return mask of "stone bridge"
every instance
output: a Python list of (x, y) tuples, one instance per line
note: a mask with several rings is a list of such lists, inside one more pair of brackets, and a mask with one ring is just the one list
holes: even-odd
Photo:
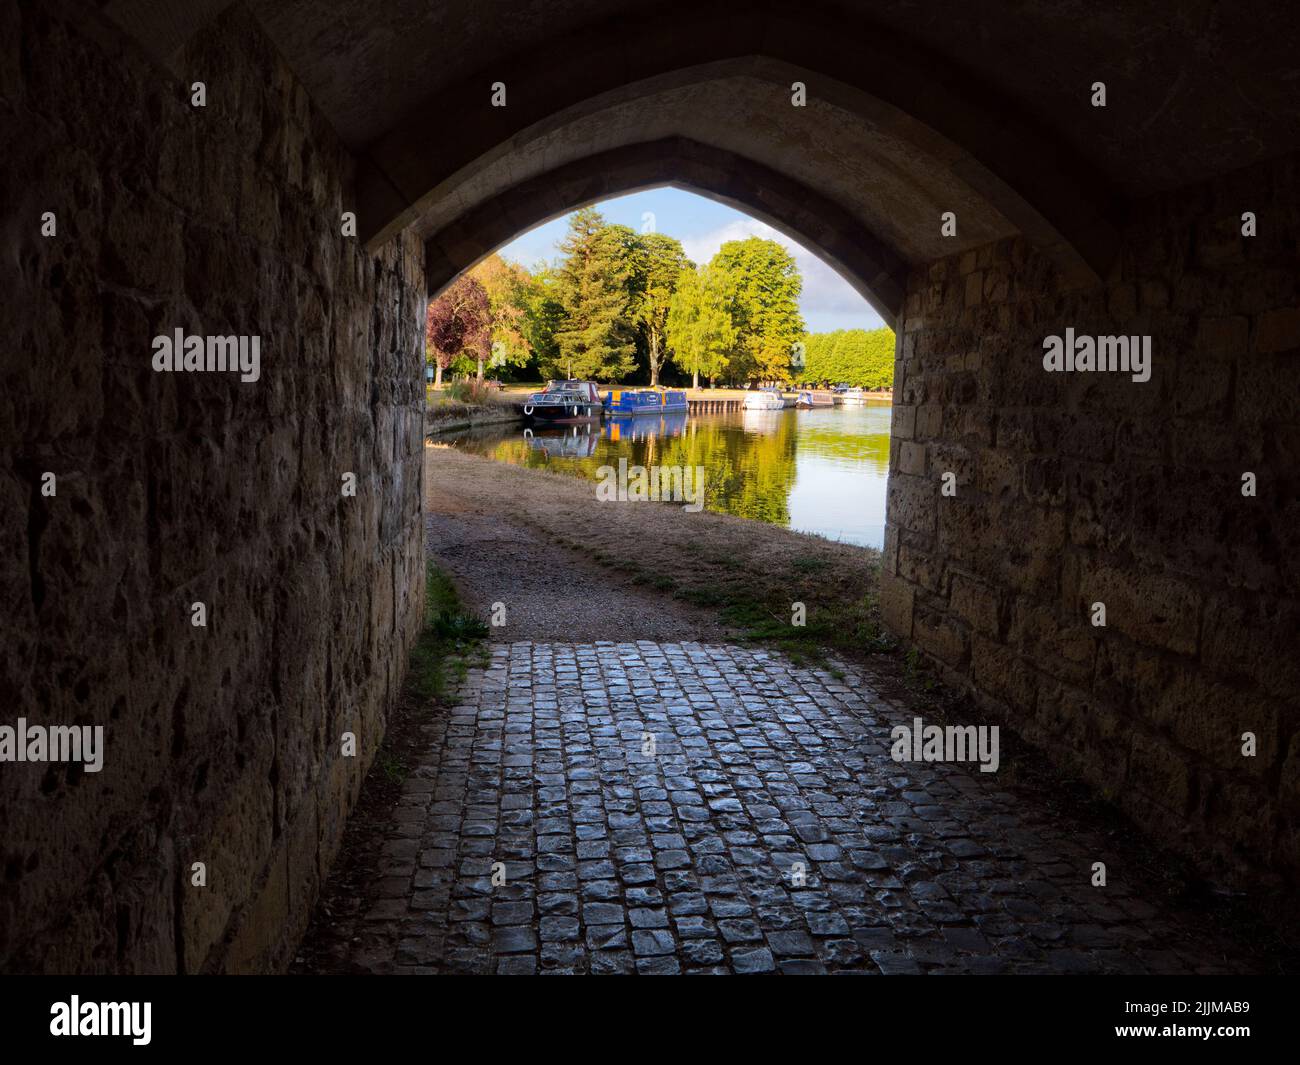
[[(615, 193), (672, 183), (735, 205), (818, 250), (895, 326), (898, 337), (882, 611), (894, 632), (1161, 841), (1256, 886), (1294, 886), (1300, 871), (1300, 259), (1300, 73), (1295, 12), (1266, 0), (1080, 11), (1074, 5), (752, 2), (285, 0), (55, 0), (0, 9), (5, 352), (0, 393), (4, 721), (104, 727), (108, 767), (0, 764), (0, 970), (255, 972), (284, 968), (300, 938), (381, 735), (423, 615), (423, 308), (429, 296), (518, 231)], [(260, 338), (260, 376), (154, 370), (155, 339), (183, 334)], [(1147, 337), (1148, 373), (1044, 368), (1045, 341)], [(216, 871), (200, 906), (189, 891), (196, 855)], [(342, 733), (356, 735), (359, 757), (340, 753)]]

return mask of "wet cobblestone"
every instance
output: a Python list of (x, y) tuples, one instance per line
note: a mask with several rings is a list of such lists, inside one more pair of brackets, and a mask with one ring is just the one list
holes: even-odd
[[(1044, 809), (1020, 802), (990, 776), (947, 764), (904, 765), (891, 761), (889, 729), (913, 715), (879, 695), (861, 670), (797, 668), (777, 653), (733, 647), (646, 642), (575, 644), (526, 642), (492, 645), (489, 666), (471, 671), (454, 704), (428, 726), (428, 755), (406, 782), (384, 849), (384, 868), (358, 918), (337, 930), (351, 966), (386, 972), (565, 973), (1145, 973), (1250, 971), (1249, 964), (1131, 889), (1101, 837), (1058, 830)], [(1092, 862), (1108, 864), (1108, 887), (1091, 886)]]

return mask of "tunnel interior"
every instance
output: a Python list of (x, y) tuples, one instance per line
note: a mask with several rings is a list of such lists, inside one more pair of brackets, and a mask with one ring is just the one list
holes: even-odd
[[(1299, 125), (1286, 11), (1253, 2), (1230, 17), (1180, 8), (1156, 37), (1136, 11), (1080, 24), (1065, 5), (929, 11), (901, 2), (803, 6), (457, 2), (436, 7), (351, 0), (80, 4), (8, 5), (0, 80), (7, 105), (5, 316), (16, 344), (5, 365), (0, 421), (15, 446), (5, 469), (5, 675), (26, 720), (104, 726), (112, 759), (102, 776), (8, 765), (0, 779), (0, 969), (60, 971), (279, 971), (301, 937), (390, 711), (424, 612), (422, 309), (463, 271), (520, 231), (611, 195), (670, 183), (739, 207), (821, 253), (895, 329), (897, 340), (888, 509), (879, 598), (889, 628), (940, 672), (1163, 842), (1224, 877), (1291, 887), (1300, 868), (1299, 421)], [(261, 379), (153, 371), (151, 342), (173, 332), (261, 337)], [(1045, 373), (1045, 345), (1072, 336), (1148, 338), (1150, 377), (1085, 369)], [(1199, 62), (1239, 88), (1228, 96), (1194, 73)], [(202, 897), (189, 891), (199, 862), (213, 879)]]

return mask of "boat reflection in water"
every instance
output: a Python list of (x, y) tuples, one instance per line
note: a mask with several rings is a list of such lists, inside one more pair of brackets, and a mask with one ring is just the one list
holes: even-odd
[(621, 416), (607, 417), (602, 429), (602, 434), (605, 439), (612, 442), (633, 441), (643, 441), (652, 438), (669, 438), (682, 436), (685, 432), (689, 415), (686, 410), (656, 415), (641, 414), (635, 417)]
[(741, 411), (741, 424), (746, 433), (760, 436), (774, 433), (784, 423), (784, 411), (775, 409), (746, 408)]
[(886, 487), (889, 463), (891, 407), (874, 403), (855, 407), (823, 406), (810, 409), (736, 410), (606, 417), (602, 424), (534, 426), (526, 436), (514, 425), (487, 426), (457, 438), (458, 446), (501, 462), (552, 471), (598, 483), (602, 466), (617, 467), (621, 459), (631, 466), (706, 469), (705, 509), (875, 548), (883, 546)]
[(593, 455), (599, 435), (594, 426), (589, 423), (550, 428), (529, 427), (523, 430), (523, 437), (529, 449), (550, 458), (586, 458)]

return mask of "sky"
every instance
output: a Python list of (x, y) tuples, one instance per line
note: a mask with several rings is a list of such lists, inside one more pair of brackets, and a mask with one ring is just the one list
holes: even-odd
[[(776, 240), (794, 255), (804, 282), (800, 305), (806, 328), (812, 333), (854, 328), (873, 329), (883, 327), (883, 320), (845, 280), (815, 254), (764, 223), (744, 213), (701, 196), (676, 188), (659, 188), (604, 200), (596, 205), (608, 222), (623, 224), (637, 231), (646, 230), (647, 221), (655, 231), (680, 239), (688, 257), (698, 264), (707, 262), (724, 242), (755, 236)], [(527, 267), (559, 258), (558, 245), (567, 229), (567, 217), (561, 217), (523, 234), (499, 249), (500, 254)]]

